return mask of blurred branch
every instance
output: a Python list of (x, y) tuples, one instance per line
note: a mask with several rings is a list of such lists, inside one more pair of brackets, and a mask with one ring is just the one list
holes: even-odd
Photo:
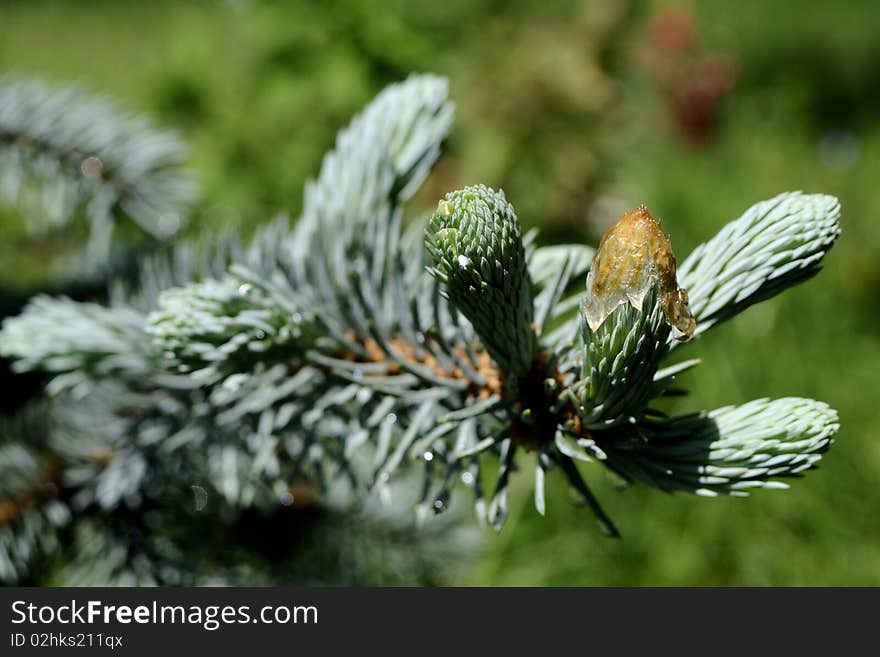
[(0, 199), (20, 210), (34, 232), (45, 232), (62, 226), (83, 215), (90, 224), (89, 255), (102, 261), (109, 256), (113, 226), (124, 218), (155, 239), (164, 239), (174, 235), (183, 225), (196, 195), (195, 184), (183, 168), (187, 152), (182, 142), (172, 133), (155, 129), (145, 118), (129, 116), (108, 99), (88, 95), (75, 87), (55, 87), (40, 81), (0, 77)]

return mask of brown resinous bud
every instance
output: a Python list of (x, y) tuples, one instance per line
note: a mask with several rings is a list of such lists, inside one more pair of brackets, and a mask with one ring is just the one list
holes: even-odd
[(677, 286), (676, 263), (668, 237), (664, 234), (660, 222), (652, 216), (644, 205), (640, 205), (631, 212), (626, 214), (606, 232), (592, 261), (587, 280), (587, 294), (583, 309), (585, 318), (590, 329), (595, 332), (612, 312), (622, 304), (628, 303), (641, 312), (644, 299), (652, 286), (656, 287), (666, 322), (672, 327), (674, 339), (687, 340), (694, 336), (696, 323), (690, 310), (686, 291)]

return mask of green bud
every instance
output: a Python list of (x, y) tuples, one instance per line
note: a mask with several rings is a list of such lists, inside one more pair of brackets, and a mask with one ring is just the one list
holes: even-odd
[(582, 322), (583, 357), (580, 380), (571, 387), (578, 400), (578, 414), (589, 429), (602, 429), (629, 421), (640, 414), (653, 393), (652, 382), (660, 361), (667, 352), (671, 328), (664, 315), (662, 299), (656, 287), (652, 286), (646, 291), (641, 310), (628, 303), (618, 305), (594, 332), (586, 321)]
[(480, 185), (452, 192), (440, 201), (427, 230), (426, 243), (435, 263), (428, 271), (445, 285), (448, 298), (472, 324), (492, 358), (504, 369), (515, 376), (525, 374), (531, 367), (536, 345), (533, 323), (532, 283), (529, 277), (520, 224), (512, 207), (502, 192)]
[(674, 337), (679, 340), (687, 340), (694, 336), (696, 324), (688, 305), (688, 294), (677, 285), (675, 258), (668, 238), (663, 232), (660, 222), (653, 217), (644, 205), (640, 205), (631, 212), (624, 215), (604, 236), (592, 261), (587, 283), (587, 295), (584, 307), (585, 318), (591, 330), (595, 332), (610, 314), (622, 304), (630, 303), (636, 310), (641, 310), (648, 291), (653, 285), (658, 290), (666, 322), (673, 328)]

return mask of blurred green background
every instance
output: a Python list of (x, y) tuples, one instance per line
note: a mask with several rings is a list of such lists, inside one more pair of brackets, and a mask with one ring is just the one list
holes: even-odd
[[(796, 0), (655, 2), (553, 0), (475, 3), (469, 0), (349, 0), (327, 3), (157, 0), (151, 2), (3, 0), (0, 6), (0, 71), (80, 83), (180, 131), (192, 146), (192, 165), (205, 191), (190, 232), (232, 227), (248, 230), (283, 210), (297, 214), (303, 181), (315, 172), (336, 131), (384, 85), (419, 70), (448, 75), (459, 112), (446, 154), (415, 203), (416, 212), (453, 187), (479, 182), (504, 188), (526, 225), (541, 227), (542, 241), (596, 241), (620, 213), (643, 201), (663, 221), (679, 259), (755, 202), (791, 189), (834, 194), (843, 202), (843, 234), (818, 278), (738, 317), (685, 349), (706, 362), (683, 380), (694, 392), (673, 405), (675, 411), (709, 408), (765, 396), (805, 396), (825, 400), (840, 411), (842, 430), (820, 468), (785, 492), (761, 492), (745, 500), (672, 496), (637, 487), (618, 495), (597, 466), (591, 480), (624, 534), (622, 542), (602, 539), (587, 511), (572, 506), (560, 478), (553, 476), (547, 517), (539, 518), (532, 505), (530, 477), (518, 478), (507, 528), (489, 537), (477, 565), (460, 572), (455, 583), (486, 585), (880, 585), (880, 438), (876, 432), (880, 354), (880, 238), (874, 210), (880, 167), (880, 19), (875, 0), (801, 2)], [(46, 275), (46, 256), (64, 248), (65, 235), (34, 242), (10, 214), (1, 214), (0, 273), (6, 286), (35, 290)]]

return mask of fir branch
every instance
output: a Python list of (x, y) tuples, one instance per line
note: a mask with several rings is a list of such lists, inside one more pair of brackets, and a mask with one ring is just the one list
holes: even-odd
[(116, 373), (125, 372), (133, 376), (140, 376), (149, 370), (147, 345), (143, 341), (144, 319), (138, 312), (126, 307), (105, 307), (97, 304), (77, 302), (61, 297), (38, 296), (33, 299), (19, 316), (4, 319), (0, 333), (0, 354), (13, 360), (15, 369), (19, 371), (41, 370), (58, 374), (70, 373), (72, 381), (87, 373), (91, 376), (109, 376)]
[[(448, 581), (459, 565), (472, 557), (480, 540), (474, 529), (460, 522), (462, 513), (458, 508), (417, 528), (410, 508), (401, 504), (386, 505), (374, 499), (364, 501), (363, 508), (353, 512), (341, 499), (318, 500), (302, 487), (286, 503), (264, 512), (230, 516), (214, 513), (214, 500), (209, 496), (202, 511), (195, 508), (192, 500), (182, 501), (174, 513), (155, 508), (86, 518), (77, 523), (68, 541), (58, 550), (60, 566), (43, 574), (45, 584), (65, 586), (156, 586), (399, 585), (421, 582), (427, 585)], [(411, 498), (409, 481), (395, 483), (395, 499)]]
[(682, 490), (706, 496), (721, 494), (745, 496), (751, 488), (781, 489), (789, 486), (777, 479), (795, 476), (815, 466), (832, 443), (839, 426), (837, 413), (824, 403), (802, 398), (785, 398), (775, 400), (759, 399), (740, 406), (727, 406), (708, 412), (655, 421), (644, 421), (638, 426), (639, 437), (632, 443), (610, 444), (607, 449), (609, 465), (628, 477), (667, 491)]
[[(317, 443), (329, 447), (346, 435), (363, 435), (364, 424), (347, 427), (356, 401), (365, 409), (386, 407), (385, 413), (406, 413), (416, 389), (427, 383), (445, 395), (463, 388), (464, 382), (443, 376), (463, 360), (446, 345), (447, 328), (440, 328), (441, 339), (425, 337), (437, 322), (443, 323), (446, 313), (437, 307), (425, 314), (423, 306), (402, 315), (394, 309), (409, 305), (421, 276), (419, 243), (401, 234), (399, 202), (412, 192), (413, 182), (422, 180), (447, 129), (452, 109), (445, 100), (445, 81), (423, 75), (390, 87), (340, 134), (335, 151), (326, 156), (319, 179), (307, 187), (304, 213), (292, 234), (282, 237), (273, 258), (244, 258), (262, 261), (259, 274), (236, 268), (221, 281), (206, 281), (186, 289), (166, 291), (159, 296), (160, 310), (151, 316), (151, 331), (167, 368), (199, 371), (201, 380), (212, 388), (208, 395), (222, 423), (253, 422), (273, 435), (304, 429), (308, 434), (323, 426), (321, 440), (297, 449), (295, 459), (326, 458), (333, 450), (314, 450)], [(318, 341), (316, 331), (307, 329), (315, 343), (290, 349), (279, 345), (291, 343), (279, 336), (301, 334), (299, 317), (319, 318), (326, 336)], [(409, 401), (387, 405), (382, 397), (386, 394), (410, 394)], [(249, 290), (248, 298), (240, 299), (243, 287)], [(476, 364), (463, 367), (476, 372)]]
[[(292, 277), (304, 294), (307, 287), (314, 290), (318, 298), (341, 317), (349, 316), (352, 296), (346, 288), (352, 277), (365, 276), (374, 290), (393, 292), (393, 285), (382, 286), (390, 269), (393, 273), (401, 267), (397, 250), (402, 218), (398, 208), (421, 184), (439, 154), (440, 145), (451, 125), (453, 106), (447, 101), (448, 84), (445, 79), (428, 75), (414, 76), (404, 82), (388, 87), (338, 135), (335, 148), (325, 156), (318, 179), (306, 185), (302, 214), (294, 230), (289, 246), (289, 261)], [(387, 299), (382, 309), (391, 309)]]
[[(677, 272), (669, 240), (644, 206), (626, 214), (596, 251), (574, 246), (532, 250), (506, 197), (481, 186), (454, 192), (439, 204), (425, 235), (422, 223), (403, 228), (404, 205), (434, 162), (452, 117), (444, 80), (418, 75), (385, 91), (343, 131), (305, 194), (303, 216), (289, 232), (284, 219), (273, 223), (247, 249), (232, 239), (213, 246), (192, 245), (144, 266), (141, 289), (118, 291), (110, 309), (44, 298), (2, 328), (0, 349), (26, 368), (51, 370), (62, 439), (56, 447), (77, 505), (120, 515), (125, 507), (156, 503), (163, 494), (151, 481), (197, 481), (231, 513), (273, 508), (301, 481), (324, 495), (362, 500), (373, 489), (387, 499), (397, 477), (416, 465), (422, 475), (416, 505), (420, 517), (447, 509), (456, 481), (473, 489), (478, 516), (501, 528), (517, 454), (537, 450), (535, 507), (545, 512), (544, 481), (557, 465), (610, 535), (617, 533), (573, 462), (595, 460), (623, 475), (667, 489), (737, 493), (750, 486), (775, 487), (773, 477), (795, 474), (814, 464), (838, 427), (833, 410), (810, 400), (759, 401), (734, 409), (659, 421), (649, 406), (693, 360), (659, 369), (673, 338), (689, 338), (695, 329), (684, 286), (690, 288), (698, 332), (811, 273), (836, 234), (837, 206), (825, 197), (785, 196), (754, 211), (702, 247)], [(501, 461), (491, 501), (484, 498), (482, 474), (487, 460)], [(103, 419), (91, 442), (84, 437), (88, 417)], [(586, 294), (571, 289), (589, 266)], [(434, 261), (425, 263), (425, 244)]]
[(679, 282), (689, 291), (691, 309), (697, 320), (697, 334), (701, 333), (747, 308), (815, 275), (819, 271), (821, 260), (839, 235), (840, 204), (836, 198), (828, 195), (789, 192), (754, 205), (739, 218), (729, 223), (711, 240), (697, 247), (679, 268)]
[(196, 186), (182, 167), (187, 155), (186, 148), (174, 134), (156, 129), (144, 118), (131, 116), (105, 98), (90, 96), (73, 87), (56, 87), (35, 80), (4, 78), (0, 80), (0, 198), (21, 210), (35, 232), (42, 232), (62, 226), (84, 214), (91, 227), (89, 251), (91, 257), (102, 259), (108, 257), (114, 224), (124, 218), (153, 238), (166, 239), (176, 233), (185, 222), (196, 195)]
[(215, 380), (224, 371), (229, 374), (241, 371), (241, 361), (247, 366), (254, 357), (265, 359), (302, 359), (304, 352), (316, 342), (322, 333), (319, 321), (281, 276), (274, 285), (239, 266), (222, 280), (210, 279), (181, 288), (172, 288), (158, 298), (158, 309), (149, 319), (149, 329), (158, 349), (178, 373), (191, 373), (193, 377), (207, 382)]
[(60, 548), (58, 533), (70, 520), (70, 512), (63, 500), (59, 499), (59, 471), (57, 465), (44, 452), (47, 429), (46, 408), (42, 403), (22, 409), (11, 418), (0, 418), (0, 583), (12, 584), (28, 580), (37, 565)]

